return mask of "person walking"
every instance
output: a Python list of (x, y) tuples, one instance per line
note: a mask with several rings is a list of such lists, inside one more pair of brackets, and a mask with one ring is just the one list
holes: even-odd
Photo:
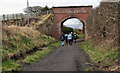
[(68, 43), (68, 34), (65, 34), (65, 40), (67, 46)]
[(68, 36), (69, 44), (72, 45), (72, 36), (70, 32)]
[(74, 36), (73, 32), (71, 32), (72, 38), (71, 42), (73, 42), (74, 38)]
[(61, 42), (62, 40), (62, 46), (64, 46), (64, 43), (65, 37), (63, 33), (63, 31), (60, 37)]
[(77, 35), (78, 34), (74, 33), (74, 43), (76, 43)]

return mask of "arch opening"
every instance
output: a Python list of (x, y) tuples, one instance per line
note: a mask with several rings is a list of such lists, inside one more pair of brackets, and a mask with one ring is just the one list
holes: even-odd
[(69, 32), (70, 32), (69, 29), (74, 29), (72, 30), (79, 34), (84, 34), (85, 32), (85, 23), (83, 21), (76, 17), (70, 17), (66, 19), (64, 19), (61, 23), (61, 32), (66, 32), (64, 31)]

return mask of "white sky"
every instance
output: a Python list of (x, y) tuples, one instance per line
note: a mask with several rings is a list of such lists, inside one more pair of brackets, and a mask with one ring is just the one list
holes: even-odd
[(83, 24), (79, 19), (75, 18), (72, 18), (67, 20), (62, 24), (68, 27), (71, 27), (75, 29), (83, 29)]
[[(102, 0), (29, 0), (29, 5), (32, 6), (40, 6), (44, 7), (46, 5), (50, 7), (55, 6), (74, 6), (89, 5), (93, 5), (93, 7), (95, 7), (99, 6), (99, 2)], [(0, 15), (5, 14), (21, 13), (23, 13), (24, 8), (28, 7), (27, 6), (27, 0), (1, 0), (0, 3)]]

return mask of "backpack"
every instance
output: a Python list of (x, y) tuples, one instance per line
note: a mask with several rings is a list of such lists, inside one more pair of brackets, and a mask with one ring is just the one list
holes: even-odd
[(74, 34), (74, 38), (77, 38), (77, 36), (78, 35)]
[(72, 39), (72, 35), (70, 33), (68, 36), (68, 39)]
[(64, 40), (64, 35), (61, 35), (61, 40)]

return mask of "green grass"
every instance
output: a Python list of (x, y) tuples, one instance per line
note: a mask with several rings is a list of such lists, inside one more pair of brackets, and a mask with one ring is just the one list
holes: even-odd
[(26, 57), (23, 61), (25, 63), (31, 63), (32, 64), (39, 61), (39, 60), (43, 58), (53, 51), (53, 49), (45, 49), (47, 50), (39, 51), (38, 51), (32, 55)]
[(32, 44), (30, 42), (30, 38), (29, 40), (26, 36), (22, 36), (21, 34), (20, 38), (21, 36), (21, 42), (27, 45)]
[(54, 38), (47, 36), (41, 38), (44, 39), (45, 42), (51, 41), (51, 43), (55, 42), (52, 40), (56, 40)]
[(117, 60), (120, 60), (118, 57), (118, 54), (120, 54), (119, 49), (119, 47), (117, 47), (113, 49), (109, 48), (107, 49), (102, 46), (102, 45), (97, 46), (96, 47), (92, 41), (92, 39), (88, 40), (82, 43), (82, 48), (89, 54), (91, 59), (95, 62), (99, 64), (99, 65), (103, 67), (107, 66), (111, 66), (115, 64), (117, 62), (119, 61)]
[(14, 71), (12, 70), (16, 71), (19, 71), (23, 69), (23, 65), (14, 60), (8, 60), (2, 63), (2, 70), (5, 71)]
[(61, 41), (58, 42), (53, 44), (48, 45), (49, 48), (55, 47), (59, 47), (61, 45)]
[(59, 47), (61, 43), (62, 42), (58, 42), (53, 44), (48, 45), (48, 47), (46, 48), (49, 48), (42, 51), (38, 51), (32, 55), (28, 56), (26, 56), (28, 57), (24, 59), (23, 62), (28, 63), (32, 63), (32, 64), (39, 61), (41, 59), (47, 56), (49, 53), (53, 52), (54, 48), (53, 50), (53, 47)]
[(90, 71), (94, 69), (93, 67), (88, 67), (90, 68), (85, 69), (85, 71)]
[(77, 34), (77, 35), (79, 38), (80, 39), (85, 37), (84, 34)]
[[(42, 34), (36, 30), (34, 30), (31, 28), (26, 27), (22, 27), (11, 25), (13, 26), (6, 26), (2, 27), (3, 29), (3, 34), (2, 32), (3, 37), (2, 41), (4, 42), (2, 43), (0, 43), (1, 44), (3, 45), (1, 46), (0, 47), (2, 47), (2, 51), (1, 49), (0, 52), (2, 52), (2, 62), (3, 60), (5, 64), (2, 66), (4, 66), (4, 70), (8, 70), (7, 67), (8, 68), (7, 65), (10, 66), (8, 65), (12, 65), (8, 62), (11, 62), (12, 64), (12, 61), (15, 62), (12, 60), (14, 57), (15, 56), (20, 56), (21, 52), (24, 56), (26, 53), (26, 51), (29, 51), (36, 47), (39, 49), (40, 47), (49, 45), (51, 43), (55, 42), (55, 39), (49, 36), (47, 36), (44, 34)], [(48, 51), (49, 53), (50, 48), (49, 50), (45, 50), (45, 55)], [(42, 53), (44, 56), (43, 52), (43, 51), (39, 53)], [(11, 67), (15, 65), (13, 63), (12, 66)], [(10, 70), (12, 70), (12, 69), (9, 69)], [(5, 65), (6, 63), (6, 67)], [(13, 70), (15, 69), (13, 68)]]
[(23, 66), (20, 62), (21, 61), (25, 63), (32, 64), (39, 61), (41, 59), (42, 59), (48, 55), (52, 52), (54, 51), (53, 47), (59, 47), (61, 44), (60, 40), (59, 42), (48, 45), (48, 47), (47, 48), (49, 49), (44, 49), (43, 51), (38, 51), (31, 55), (28, 55), (25, 59), (21, 60), (16, 60), (18, 61), (12, 60), (8, 60), (2, 63), (2, 70), (5, 71), (14, 71), (12, 70), (16, 71), (20, 71), (23, 70), (24, 67)]
[[(8, 41), (8, 45), (4, 45), (2, 48), (2, 53), (3, 51), (4, 58), (8, 58), (8, 55), (11, 54), (16, 54), (20, 51), (23, 52), (33, 49), (35, 47), (39, 47), (45, 44), (46, 45), (50, 44), (48, 43), (52, 43), (56, 40), (53, 38), (48, 36), (44, 36), (40, 37), (40, 35), (38, 38), (34, 38), (34, 40), (31, 36), (27, 37), (19, 34), (18, 36), (17, 34), (17, 38), (15, 37), (11, 37), (9, 43)], [(42, 41), (37, 41), (40, 40)]]
[(48, 49), (41, 51), (37, 51), (37, 52), (30, 56), (28, 56), (22, 61), (25, 63), (35, 63), (36, 62), (40, 59), (44, 58), (46, 56), (51, 52), (52, 52), (53, 49)]
[[(20, 51), (23, 51), (21, 52), (28, 50), (33, 49), (35, 46), (33, 42), (31, 41), (30, 40), (30, 39), (24, 36), (20, 35), (18, 35), (19, 37), (19, 39), (17, 39), (14, 37), (10, 38), (10, 42), (7, 43), (9, 44), (5, 46), (5, 44), (2, 48), (2, 52), (5, 59), (6, 57), (8, 60), (8, 55), (11, 54), (16, 54)], [(7, 53), (7, 54), (6, 55), (6, 53)]]

